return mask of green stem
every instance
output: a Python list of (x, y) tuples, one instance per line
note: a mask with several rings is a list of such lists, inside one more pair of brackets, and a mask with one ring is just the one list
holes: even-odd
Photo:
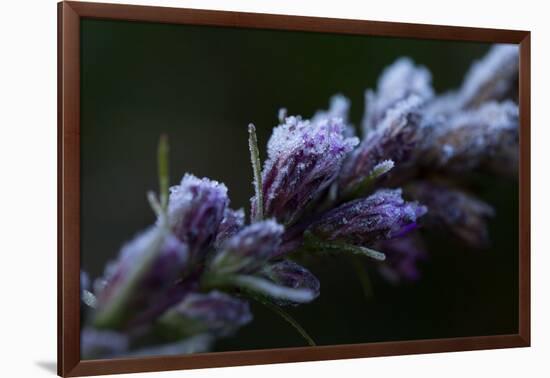
[(350, 259), (351, 264), (358, 278), (363, 292), (366, 299), (368, 300), (373, 297), (372, 283), (371, 282), (368, 274), (365, 267), (360, 259), (356, 256), (351, 256)]
[(363, 256), (367, 256), (376, 260), (382, 261), (386, 258), (385, 254), (370, 248), (359, 246), (337, 241), (331, 241), (321, 240), (309, 232), (305, 232), (304, 235), (304, 239), (307, 249), (331, 253), (336, 253), (345, 252), (354, 255)]
[(345, 192), (342, 196), (344, 200), (349, 200), (360, 197), (366, 193), (375, 183), (378, 178), (387, 173), (394, 167), (394, 162), (391, 160), (385, 160), (375, 166), (367, 176), (361, 180), (355, 185), (350, 189)]
[(158, 161), (158, 176), (159, 182), (160, 200), (160, 204), (164, 214), (166, 214), (168, 204), (169, 186), (169, 147), (167, 135), (162, 134), (159, 141), (157, 157)]
[(269, 309), (276, 313), (280, 316), (286, 321), (305, 339), (309, 346), (317, 346), (313, 339), (309, 336), (302, 326), (287, 312), (280, 307), (269, 302), (261, 299), (256, 296), (251, 297)]
[(258, 146), (255, 126), (253, 124), (249, 124), (248, 128), (249, 136), (249, 146), (252, 168), (253, 168), (254, 182), (255, 195), (256, 199), (256, 203), (255, 212), (251, 216), (253, 222), (257, 222), (263, 220), (263, 197), (262, 188), (261, 165)]

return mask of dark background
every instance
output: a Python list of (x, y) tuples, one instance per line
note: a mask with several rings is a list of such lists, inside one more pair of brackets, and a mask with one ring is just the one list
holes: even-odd
[[(106, 262), (116, 257), (122, 244), (155, 220), (144, 196), (147, 190), (156, 189), (156, 147), (160, 133), (168, 133), (171, 146), (171, 184), (176, 184), (185, 172), (217, 179), (228, 186), (233, 208), (248, 207), (252, 178), (247, 143), (247, 124), (252, 121), (257, 127), (262, 156), (280, 107), (287, 107), (290, 113), (310, 117), (316, 110), (327, 108), (330, 95), (341, 93), (352, 99), (351, 120), (357, 125), (362, 117), (364, 89), (375, 86), (381, 71), (398, 57), (408, 56), (432, 70), (436, 92), (458, 87), (472, 61), (483, 56), (489, 48), (487, 44), (337, 35), (315, 33), (239, 29), (84, 19), (81, 24), (81, 172), (82, 176), (81, 243), (81, 265), (94, 277), (100, 275)], [(373, 264), (367, 262), (374, 295), (367, 301), (347, 259), (336, 258), (307, 266), (321, 279), (321, 296), (313, 303), (288, 310), (320, 345), (332, 344), (517, 333), (518, 279), (518, 182), (480, 177), (476, 181), (477, 193), (496, 208), (497, 216), (490, 224), (492, 247), (486, 250), (470, 250), (446, 235), (426, 232), (430, 258), (422, 266), (423, 277), (418, 283), (393, 286), (379, 277)], [(302, 346), (305, 342), (282, 319), (258, 305), (252, 303), (255, 320), (232, 337), (218, 342), (217, 350), (245, 349)]]

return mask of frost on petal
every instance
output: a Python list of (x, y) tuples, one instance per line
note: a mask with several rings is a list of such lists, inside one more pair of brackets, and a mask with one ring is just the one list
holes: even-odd
[(487, 102), (518, 99), (518, 85), (519, 51), (517, 45), (508, 45), (501, 44), (493, 46), (483, 58), (473, 64), (466, 75), (460, 89), (442, 94), (425, 106), (425, 117), (436, 120), (440, 117), (447, 117), (459, 111), (467, 109), (475, 109)]
[(416, 228), (418, 218), (424, 215), (427, 211), (426, 207), (414, 202), (405, 201), (401, 195), (401, 189), (382, 189), (367, 198), (360, 199), (345, 203), (336, 208), (329, 211), (323, 215), (309, 227), (309, 231), (317, 237), (326, 240), (336, 240), (358, 245), (371, 245), (376, 241), (401, 236)]
[(394, 284), (404, 282), (417, 281), (421, 275), (418, 264), (427, 259), (426, 247), (418, 235), (413, 233), (403, 237), (382, 241), (376, 244), (376, 249), (384, 252), (386, 256), (386, 260), (378, 264), (378, 269), (380, 273), (385, 279)]
[(395, 62), (384, 70), (378, 82), (376, 94), (373, 90), (367, 90), (365, 94), (365, 113), (362, 125), (363, 131), (365, 135), (373, 129), (377, 128), (379, 123), (385, 118), (387, 111), (395, 106), (397, 102), (401, 101), (413, 95), (419, 98), (422, 104), (433, 97), (433, 90), (431, 86), (431, 75), (427, 68), (420, 66), (415, 66), (414, 62), (408, 58), (400, 58)]
[(242, 208), (238, 210), (233, 210), (229, 208), (225, 208), (224, 216), (219, 226), (214, 245), (216, 248), (220, 248), (226, 240), (233, 236), (243, 228), (245, 221), (245, 214)]
[(105, 330), (98, 330), (91, 328), (85, 328), (81, 331), (80, 340), (80, 348), (81, 358), (84, 359), (112, 358), (123, 354), (128, 351), (129, 343), (128, 337), (124, 334), (118, 332)]
[(509, 101), (501, 103), (489, 102), (474, 110), (461, 111), (449, 117), (434, 129), (430, 143), (426, 145), (422, 155), (423, 164), (429, 167), (455, 171), (467, 171), (483, 166), (489, 167), (494, 171), (509, 171), (513, 176), (517, 171), (517, 156), (519, 149), (519, 114), (517, 105)]
[(481, 248), (488, 246), (489, 238), (487, 219), (494, 216), (494, 210), (491, 206), (477, 198), (460, 190), (444, 184), (425, 181), (418, 181), (411, 184), (407, 187), (407, 192), (414, 198), (426, 204), (430, 210), (426, 218), (426, 225), (432, 227), (443, 227), (467, 244), (472, 247)]
[(254, 223), (244, 228), (225, 242), (222, 247), (212, 259), (209, 265), (211, 271), (218, 274), (247, 273), (253, 272), (273, 257), (278, 250), (281, 243), (281, 239), (284, 231), (284, 227), (273, 220), (267, 220)]
[(161, 330), (167, 333), (172, 337), (180, 338), (205, 333), (209, 333), (219, 336), (228, 336), (238, 329), (252, 320), (252, 315), (250, 311), (248, 302), (217, 291), (212, 291), (205, 294), (201, 293), (192, 293), (188, 295), (178, 304), (166, 312), (160, 319)]
[(349, 112), (351, 105), (351, 101), (346, 97), (340, 94), (330, 97), (329, 108), (327, 111), (323, 110), (317, 111), (310, 121), (313, 123), (323, 122), (326, 119), (340, 119), (344, 123), (345, 127), (343, 132), (344, 136), (349, 137), (353, 137), (355, 134), (355, 130), (353, 126), (349, 122)]
[(186, 174), (179, 185), (170, 188), (170, 193), (168, 209), (169, 220), (174, 234), (189, 246), (191, 257), (200, 259), (214, 240), (228, 204), (227, 189), (225, 185), (206, 178), (200, 179), (190, 174)]
[(488, 101), (500, 100), (511, 97), (515, 99), (517, 90), (517, 83), (519, 64), (519, 47), (516, 45), (507, 45), (503, 44), (493, 46), (484, 58), (474, 63), (466, 75), (459, 93), (460, 99), (464, 108), (474, 108)]
[[(327, 119), (314, 123), (293, 116), (285, 118), (285, 123), (275, 128), (268, 144), (268, 156), (262, 172), (262, 188), (264, 204), (264, 217), (273, 217), (282, 223), (289, 224), (295, 221), (297, 217), (308, 203), (319, 196), (334, 180), (339, 171), (344, 158), (358, 142), (357, 138), (346, 138), (343, 134), (345, 126), (340, 119)], [(253, 207), (255, 203), (255, 196), (252, 200)]]
[[(308, 270), (295, 262), (288, 260), (283, 260), (278, 262), (271, 264), (262, 270), (262, 275), (277, 284), (287, 288), (304, 290), (309, 290), (311, 293), (311, 298), (312, 300), (319, 296), (320, 290), (320, 281)], [(277, 298), (272, 298), (274, 302), (280, 305), (296, 305), (297, 303), (287, 299)]]
[(108, 265), (103, 278), (102, 288), (98, 293), (96, 322), (103, 327), (117, 328), (126, 322), (132, 317), (149, 306), (156, 300), (160, 292), (172, 286), (184, 270), (189, 257), (187, 246), (174, 236), (157, 227), (153, 227), (140, 234), (122, 248), (118, 260)]
[(350, 155), (343, 164), (339, 179), (339, 186), (341, 193), (349, 190), (367, 177), (377, 165), (386, 160), (391, 160), (399, 167), (403, 167), (414, 160), (417, 147), (427, 142), (431, 126), (423, 122), (419, 108), (422, 103), (421, 98), (413, 94), (405, 99), (396, 103), (392, 108), (388, 109), (385, 116), (379, 123), (378, 127), (370, 132), (361, 143)]

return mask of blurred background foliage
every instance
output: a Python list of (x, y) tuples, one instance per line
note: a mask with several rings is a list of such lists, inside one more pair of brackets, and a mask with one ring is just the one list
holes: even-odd
[[(122, 244), (155, 220), (144, 195), (148, 189), (156, 189), (156, 148), (159, 135), (167, 132), (171, 146), (171, 184), (176, 184), (185, 172), (220, 180), (228, 186), (233, 208), (247, 207), (253, 190), (247, 143), (247, 123), (254, 122), (257, 128), (262, 157), (272, 128), (277, 125), (277, 110), (285, 106), (290, 113), (309, 117), (317, 110), (327, 107), (330, 96), (340, 92), (352, 100), (351, 121), (358, 126), (364, 110), (363, 95), (365, 88), (374, 87), (383, 68), (402, 56), (408, 56), (432, 71), (434, 88), (438, 93), (458, 86), (472, 61), (483, 56), (490, 46), (486, 44), (280, 31), (191, 26), (84, 19), (81, 25), (81, 195), (81, 266), (94, 277), (100, 275), (106, 262), (116, 257)], [(381, 341), (517, 333), (518, 275), (518, 187), (515, 181), (477, 176), (467, 178), (480, 197), (495, 207), (498, 216), (489, 223), (493, 246), (486, 250), (470, 250), (446, 235), (425, 231), (430, 258), (422, 265), (423, 278), (418, 282), (393, 286), (378, 276), (374, 262), (364, 261), (370, 276), (372, 297), (366, 298), (347, 258), (334, 258), (308, 262), (308, 266), (321, 280), (321, 296), (313, 303), (288, 310), (320, 345)], [(216, 350), (233, 350), (301, 346), (305, 343), (283, 320), (260, 305), (253, 304), (254, 321), (231, 338), (219, 341)]]

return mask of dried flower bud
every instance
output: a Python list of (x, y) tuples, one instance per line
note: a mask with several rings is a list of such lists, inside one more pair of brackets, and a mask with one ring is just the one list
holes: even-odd
[(367, 90), (365, 94), (365, 114), (362, 127), (365, 135), (373, 129), (377, 128), (379, 123), (385, 118), (388, 110), (394, 107), (399, 102), (412, 95), (418, 98), (420, 103), (424, 103), (433, 97), (433, 90), (431, 86), (431, 74), (424, 66), (415, 66), (413, 61), (408, 58), (400, 58), (390, 66), (386, 68), (379, 79), (376, 94), (371, 90)]
[[(275, 217), (279, 221), (287, 224), (292, 223), (308, 203), (324, 191), (334, 180), (346, 155), (358, 142), (357, 138), (344, 138), (343, 133), (345, 126), (341, 120), (333, 119), (327, 119), (314, 123), (303, 120), (299, 117), (287, 117), (285, 123), (275, 128), (268, 144), (268, 158), (265, 162), (262, 174), (262, 190), (264, 205), (264, 217)], [(252, 198), (252, 207), (256, 206), (256, 197)]]
[[(305, 289), (311, 291), (311, 301), (320, 295), (320, 282), (310, 271), (300, 265), (289, 260), (283, 260), (278, 262), (271, 264), (262, 270), (262, 275), (277, 284), (287, 288), (304, 290)], [(296, 305), (297, 303), (287, 299), (276, 298), (272, 298), (274, 302), (280, 305)]]
[(417, 219), (427, 212), (426, 207), (414, 202), (407, 202), (401, 197), (402, 189), (382, 189), (367, 198), (360, 199), (346, 203), (324, 214), (310, 226), (309, 231), (318, 238), (325, 240), (337, 240), (359, 245), (371, 245), (376, 241), (400, 236), (415, 228)]
[(425, 247), (418, 235), (410, 234), (407, 236), (379, 242), (375, 247), (386, 254), (386, 261), (379, 263), (378, 268), (381, 275), (389, 281), (395, 284), (405, 281), (417, 281), (420, 277), (420, 272), (418, 268), (418, 263), (426, 259), (427, 255)]
[[(519, 138), (518, 130), (519, 118), (517, 105), (509, 101), (501, 103), (489, 102), (474, 110), (462, 111), (450, 117), (438, 127), (434, 128), (431, 143), (425, 146), (421, 159), (424, 165), (454, 171), (468, 171), (483, 165), (494, 163), (498, 164), (498, 160), (509, 155), (509, 162), (513, 162), (518, 150)], [(514, 170), (515, 166), (508, 166), (508, 170)]]
[(219, 226), (214, 245), (216, 248), (220, 248), (226, 240), (233, 236), (243, 228), (245, 221), (245, 215), (243, 209), (235, 210), (229, 208), (225, 208), (224, 216)]
[(379, 124), (377, 128), (369, 132), (358, 148), (353, 151), (343, 165), (339, 180), (340, 193), (344, 193), (351, 190), (369, 175), (376, 165), (386, 160), (391, 160), (398, 166), (412, 159), (413, 153), (418, 144), (424, 143), (429, 130), (427, 124), (422, 123), (419, 109), (422, 99), (415, 95), (411, 95), (405, 99), (396, 103), (392, 108), (388, 109), (384, 118)]
[(439, 96), (425, 106), (424, 113), (427, 118), (436, 120), (440, 117), (444, 118), (466, 109), (475, 109), (487, 102), (509, 99), (516, 99), (518, 94), (518, 82), (519, 54), (518, 47), (514, 45), (494, 45), (484, 57), (472, 65), (465, 77), (460, 89), (455, 91), (451, 91)]
[(314, 123), (322, 122), (326, 119), (341, 119), (345, 126), (343, 133), (344, 137), (353, 137), (355, 134), (355, 130), (353, 126), (349, 122), (349, 112), (351, 105), (351, 101), (346, 97), (340, 94), (336, 94), (330, 98), (329, 108), (327, 111), (323, 110), (317, 111), (311, 119), (311, 122)]
[(212, 291), (206, 294), (198, 293), (192, 293), (188, 295), (177, 305), (167, 311), (159, 320), (161, 329), (165, 330), (169, 333), (171, 337), (180, 338), (203, 333), (210, 333), (220, 336), (225, 336), (229, 335), (239, 328), (252, 320), (252, 315), (250, 311), (248, 302), (233, 297), (217, 291)]
[(168, 209), (168, 214), (172, 230), (180, 240), (188, 244), (192, 258), (202, 257), (206, 250), (214, 240), (228, 203), (227, 190), (225, 185), (205, 178), (201, 179), (186, 173), (179, 186), (170, 187), (170, 193)]
[(98, 295), (96, 323), (98, 326), (116, 328), (126, 322), (129, 318), (150, 305), (157, 297), (159, 292), (173, 285), (180, 276), (184, 270), (188, 259), (188, 250), (186, 245), (181, 242), (174, 236), (157, 227), (152, 227), (141, 234), (122, 248), (118, 261), (109, 265), (103, 278), (104, 284)]
[(210, 263), (210, 267), (211, 271), (218, 274), (249, 273), (254, 271), (271, 259), (278, 250), (281, 243), (281, 238), (285, 228), (273, 220), (266, 220), (249, 225), (230, 238), (222, 245), (221, 249), (214, 257)]
[(510, 45), (503, 44), (493, 46), (484, 58), (474, 63), (466, 75), (459, 93), (460, 102), (462, 108), (474, 108), (488, 101), (501, 100), (517, 91), (517, 81), (519, 65), (519, 49), (517, 45)]
[(418, 181), (407, 186), (407, 192), (414, 198), (426, 204), (430, 210), (426, 220), (428, 226), (438, 227), (442, 226), (446, 228), (460, 239), (472, 247), (481, 248), (486, 246), (489, 242), (488, 230), (486, 222), (487, 218), (494, 216), (494, 209), (486, 203), (458, 189), (453, 188), (443, 184), (435, 183), (424, 181)]
[(104, 330), (98, 330), (91, 328), (85, 328), (81, 331), (80, 338), (80, 348), (81, 358), (86, 359), (108, 358), (112, 358), (127, 352), (129, 345), (128, 337), (124, 334), (112, 331)]

